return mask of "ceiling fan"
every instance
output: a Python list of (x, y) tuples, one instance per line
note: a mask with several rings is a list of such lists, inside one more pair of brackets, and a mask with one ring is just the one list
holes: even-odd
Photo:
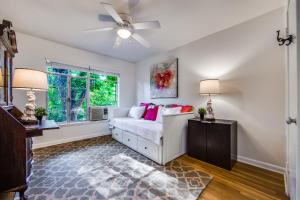
[(135, 40), (143, 46), (147, 48), (150, 48), (150, 43), (146, 40), (139, 34), (135, 31), (138, 30), (153, 29), (160, 28), (160, 24), (159, 21), (150, 21), (134, 23), (131, 16), (129, 14), (123, 13), (119, 13), (114, 9), (112, 5), (107, 3), (101, 2), (102, 5), (109, 15), (99, 15), (99, 20), (104, 21), (110, 21), (115, 22), (117, 26), (115, 27), (110, 27), (86, 30), (85, 32), (93, 32), (112, 31), (116, 31), (118, 36), (115, 41), (114, 48), (118, 47), (121, 43), (123, 38), (123, 40), (125, 40), (131, 38)]

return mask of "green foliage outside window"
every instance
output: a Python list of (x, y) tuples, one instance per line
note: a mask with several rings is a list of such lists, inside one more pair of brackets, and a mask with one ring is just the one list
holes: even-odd
[[(83, 121), (88, 119), (88, 101), (90, 102), (90, 106), (112, 106), (117, 105), (118, 81), (118, 77), (111, 75), (106, 75), (94, 73), (89, 73), (76, 70), (70, 70), (52, 67), (48, 67), (48, 83), (49, 87), (48, 92), (48, 119), (53, 119), (58, 122), (75, 121)], [(90, 88), (87, 88), (87, 82), (90, 78)]]
[(93, 106), (112, 106), (117, 104), (117, 77), (115, 76), (104, 76), (102, 75), (95, 79), (91, 78), (90, 83), (90, 105)]
[(48, 74), (48, 106), (47, 104), (48, 112), (48, 119), (53, 119), (58, 122), (63, 122), (67, 120), (67, 103), (66, 105), (67, 99), (67, 77), (65, 76), (50, 74)]

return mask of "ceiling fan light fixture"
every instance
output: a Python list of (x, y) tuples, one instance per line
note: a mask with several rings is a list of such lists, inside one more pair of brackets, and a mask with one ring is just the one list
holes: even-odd
[(132, 34), (128, 29), (122, 28), (118, 30), (117, 33), (122, 39), (128, 39)]

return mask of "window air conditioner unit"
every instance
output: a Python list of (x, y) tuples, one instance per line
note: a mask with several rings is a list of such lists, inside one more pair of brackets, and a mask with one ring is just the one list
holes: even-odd
[(104, 107), (90, 107), (90, 120), (93, 121), (107, 120), (108, 118), (108, 108)]

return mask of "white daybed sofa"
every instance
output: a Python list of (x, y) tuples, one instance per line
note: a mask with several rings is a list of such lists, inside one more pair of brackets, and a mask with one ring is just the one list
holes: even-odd
[(128, 117), (128, 115), (130, 108), (120, 108), (118, 109), (114, 109), (109, 123), (112, 131), (112, 137), (116, 140), (149, 158), (154, 161), (162, 165), (164, 165), (168, 162), (186, 153), (186, 145), (187, 129), (188, 119), (193, 118), (194, 114), (193, 112), (183, 113), (172, 115), (163, 115), (162, 123), (140, 119), (136, 119)]

